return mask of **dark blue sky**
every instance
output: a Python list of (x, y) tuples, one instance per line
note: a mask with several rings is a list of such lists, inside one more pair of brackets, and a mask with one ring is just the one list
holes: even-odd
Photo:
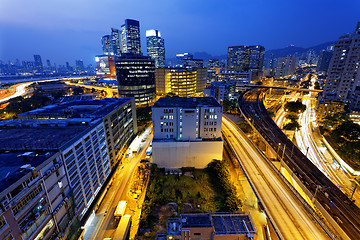
[(158, 29), (164, 38), (167, 58), (171, 57), (180, 52), (197, 52), (204, 51), (214, 55), (226, 54), (228, 45), (259, 44), (264, 45), (267, 50), (284, 47), (291, 44), (302, 47), (308, 47), (329, 41), (337, 40), (340, 35), (354, 30), (357, 21), (360, 21), (360, 0), (223, 0), (81, 0), (0, 0), (0, 60), (6, 61), (18, 59), (23, 60), (33, 60), (33, 54), (41, 54), (44, 63), (47, 58), (58, 64), (63, 64), (68, 61), (74, 64), (75, 59), (83, 59), (86, 64), (93, 63), (95, 54), (101, 54), (101, 36), (109, 33), (111, 27), (120, 28), (126, 18), (132, 18), (140, 21), (143, 53), (146, 53), (145, 31), (149, 29)]

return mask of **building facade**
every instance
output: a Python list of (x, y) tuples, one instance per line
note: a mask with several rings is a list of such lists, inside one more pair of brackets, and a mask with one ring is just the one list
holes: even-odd
[(317, 101), (317, 104), (315, 110), (316, 118), (320, 125), (327, 116), (331, 116), (337, 113), (342, 113), (344, 110), (344, 104), (343, 102), (333, 101), (325, 99), (323, 100), (321, 100)]
[(114, 57), (115, 56), (104, 55), (100, 55), (95, 57), (96, 67), (96, 75), (103, 80), (108, 80), (116, 82), (115, 60)]
[(104, 35), (101, 39), (103, 54), (106, 55), (114, 55), (114, 53), (112, 49), (112, 46), (111, 39), (110, 35)]
[(181, 214), (179, 218), (173, 218), (168, 220), (167, 225), (167, 240), (185, 240), (189, 239), (208, 240), (236, 240), (257, 239), (257, 231), (250, 216), (246, 214), (230, 213), (189, 213), (185, 214)]
[(221, 137), (222, 107), (214, 98), (208, 97), (198, 97), (194, 98), (188, 97), (163, 97), (158, 100), (152, 108), (152, 115), (154, 136), (153, 143), (153, 162), (158, 164), (160, 167), (171, 168), (192, 167), (203, 168), (214, 159), (222, 160), (222, 155), (223, 143)]
[(334, 48), (334, 52), (331, 60), (327, 75), (323, 96), (327, 99), (344, 102), (344, 103), (348, 104), (350, 108), (355, 109), (360, 107), (353, 104), (353, 100), (354, 94), (356, 87), (360, 85), (360, 73), (359, 69), (360, 65), (360, 23), (359, 21), (354, 32), (341, 36), (335, 44)]
[(140, 32), (140, 26), (139, 21), (130, 19), (126, 19), (125, 22), (126, 23), (121, 26), (121, 45), (122, 53), (128, 53), (137, 55), (141, 55), (141, 51)]
[(0, 239), (54, 239), (58, 237), (62, 237), (68, 235), (70, 223), (74, 221), (75, 211), (74, 204), (71, 195), (71, 190), (61, 155), (58, 151), (46, 150), (29, 151), (15, 150), (0, 150), (1, 172), (4, 174), (0, 181)]
[(155, 78), (155, 68), (154, 61), (150, 57), (146, 56), (135, 55), (129, 54), (123, 54), (123, 56), (117, 59), (115, 64), (117, 81), (118, 83), (119, 97), (134, 97), (135, 99), (136, 106), (148, 106), (153, 104), (155, 100), (156, 95)]
[(111, 28), (111, 46), (112, 54), (109, 55), (121, 56), (121, 48), (120, 37), (121, 37), (119, 29)]
[(195, 96), (196, 93), (201, 93), (205, 88), (206, 84), (207, 72), (206, 68), (192, 68), (194, 69), (186, 68), (158, 68), (155, 70), (156, 82), (156, 94), (163, 96), (169, 93), (173, 93), (178, 96), (183, 97)]
[(254, 45), (256, 46), (232, 46), (228, 47), (227, 64), (229, 69), (234, 71), (245, 72), (251, 71), (256, 72), (262, 71), (263, 63), (264, 59), (265, 49), (264, 47), (259, 45)]
[(34, 63), (35, 69), (39, 72), (43, 72), (43, 65), (42, 60), (40, 55), (34, 55)]
[(165, 51), (164, 40), (165, 39), (161, 38), (161, 34), (160, 31), (156, 30), (147, 30), (146, 33), (147, 49), (147, 53), (155, 62), (155, 66), (156, 68), (165, 67)]
[[(135, 105), (134, 99), (127, 98), (112, 99), (85, 101), (87, 100), (65, 102), (60, 104), (52, 105), (38, 109), (19, 115), (20, 119), (14, 121), (2, 122), (3, 127), (15, 126), (15, 129), (7, 129), (7, 132), (14, 136), (2, 136), (2, 141), (0, 145), (5, 142), (15, 142), (26, 145), (30, 149), (40, 148), (45, 149), (50, 147), (60, 153), (73, 195), (76, 213), (79, 219), (83, 218), (93, 202), (111, 172), (118, 166), (119, 162), (120, 156), (125, 153), (127, 146), (137, 133), (137, 125)], [(21, 140), (18, 140), (20, 133), (16, 132), (21, 128)], [(37, 145), (31, 144), (33, 141)]]
[(278, 58), (276, 71), (275, 76), (277, 78), (283, 77), (294, 74), (296, 69), (296, 57), (294, 56), (288, 56), (286, 57)]
[(319, 72), (323, 72), (327, 73), (330, 63), (333, 53), (333, 51), (323, 50), (320, 52), (319, 59), (317, 65), (316, 71)]

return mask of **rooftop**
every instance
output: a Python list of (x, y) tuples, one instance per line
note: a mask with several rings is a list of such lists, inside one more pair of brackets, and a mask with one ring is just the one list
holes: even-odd
[[(19, 149), (58, 149), (66, 143), (72, 140), (76, 136), (86, 129), (89, 126), (86, 124), (77, 124), (79, 125), (55, 126), (49, 126), (51, 125), (43, 126), (38, 126), (34, 125), (33, 127), (23, 126), (15, 126), (5, 127), (7, 126), (0, 127), (0, 149), (4, 150)], [(29, 119), (24, 120), (30, 123), (37, 120)], [(17, 120), (23, 120), (21, 119), (15, 119), (14, 123)]]
[(0, 151), (0, 192), (4, 191), (8, 187), (17, 181), (22, 177), (44, 162), (46, 160), (56, 153), (56, 151)]
[(190, 108), (203, 107), (221, 107), (221, 106), (214, 98), (210, 97), (161, 97), (153, 106), (153, 108), (174, 107)]
[(185, 228), (211, 228), (212, 226), (210, 215), (211, 214), (182, 214), (181, 217), (182, 227)]
[(19, 115), (20, 118), (27, 118), (36, 115), (38, 118), (42, 116), (60, 116), (68, 118), (100, 118), (105, 116), (112, 111), (131, 99), (132, 98), (107, 98), (109, 99), (97, 100), (77, 100), (60, 103), (47, 106), (30, 111)]
[(181, 235), (181, 224), (180, 219), (176, 218), (177, 219), (170, 219), (169, 217), (167, 224), (167, 235), (177, 236)]
[(215, 235), (221, 235), (242, 234), (256, 234), (256, 231), (252, 223), (249, 215), (241, 214), (212, 214), (211, 217), (215, 232)]

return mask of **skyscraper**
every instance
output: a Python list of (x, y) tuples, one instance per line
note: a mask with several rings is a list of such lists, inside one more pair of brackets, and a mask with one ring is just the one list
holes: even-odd
[(327, 99), (331, 100), (340, 101), (348, 104), (350, 108), (354, 109), (356, 108), (360, 108), (360, 106), (353, 106), (353, 98), (358, 97), (354, 93), (357, 86), (360, 86), (360, 73), (359, 69), (360, 65), (360, 22), (358, 22), (355, 31), (341, 36), (335, 44), (334, 51), (330, 64), (328, 71), (328, 76), (325, 84), (323, 96)]
[(257, 72), (262, 71), (263, 63), (264, 59), (265, 49), (263, 46), (257, 45), (255, 46), (249, 46), (249, 70), (255, 72)]
[(248, 57), (249, 55), (248, 50), (246, 46), (230, 46), (232, 47), (228, 47), (227, 62), (227, 67), (232, 70), (235, 71), (237, 71), (244, 72), (248, 70)]
[(125, 24), (121, 26), (121, 45), (122, 53), (129, 53), (137, 55), (141, 55), (140, 31), (140, 28), (139, 21), (130, 19), (125, 19)]
[(155, 67), (157, 68), (161, 67), (165, 67), (165, 53), (164, 40), (161, 36), (160, 32), (157, 30), (148, 30), (146, 31), (147, 49), (147, 53), (155, 62)]
[(122, 55), (121, 54), (121, 50), (120, 35), (120, 31), (118, 29), (112, 28), (111, 29), (111, 44), (113, 55), (118, 56)]
[(102, 42), (102, 46), (103, 54), (106, 55), (114, 55), (114, 53), (112, 49), (111, 39), (110, 35), (104, 35), (101, 40)]
[(228, 53), (227, 60), (228, 68), (235, 71), (246, 72), (250, 71), (254, 72), (258, 72), (262, 70), (265, 50), (264, 46), (256, 45), (254, 46), (232, 46), (228, 47)]
[(35, 67), (35, 69), (39, 72), (43, 72), (43, 66), (42, 62), (41, 57), (40, 55), (34, 55)]
[(146, 56), (137, 55), (131, 54), (122, 54), (122, 56), (117, 59), (115, 65), (116, 72), (116, 76), (118, 83), (119, 97), (134, 97), (137, 106), (147, 106), (152, 104), (155, 100), (156, 95), (155, 82), (155, 66), (154, 62), (150, 57)]

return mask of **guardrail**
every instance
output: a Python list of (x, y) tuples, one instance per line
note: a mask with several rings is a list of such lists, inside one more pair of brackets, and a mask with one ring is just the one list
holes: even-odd
[[(236, 126), (236, 127), (240, 133), (241, 132), (248, 143), (252, 145), (260, 154), (270, 166), (274, 171), (283, 181), (308, 211), (320, 225), (332, 240), (340, 240), (337, 236), (328, 226), (315, 211), (298, 192), (291, 184), (276, 167), (266, 156), (246, 135), (240, 128)], [(259, 133), (250, 121), (246, 120), (254, 130), (259, 134)], [(239, 107), (240, 113), (247, 119), (243, 113)]]
[(235, 157), (238, 162), (239, 165), (243, 172), (244, 172), (245, 176), (254, 192), (254, 193), (259, 201), (263, 204), (264, 208), (264, 211), (269, 220), (269, 221), (273, 228), (275, 232), (275, 233), (279, 239), (285, 239), (282, 235), (280, 231), (276, 225), (274, 220), (271, 215), (267, 213), (267, 209), (261, 197), (252, 181), (248, 176), (249, 175), (246, 170), (242, 165), (240, 161), (240, 159), (237, 154), (233, 149), (227, 138), (226, 134), (222, 134), (223, 136), (224, 141), (228, 144), (230, 149), (232, 153)]

